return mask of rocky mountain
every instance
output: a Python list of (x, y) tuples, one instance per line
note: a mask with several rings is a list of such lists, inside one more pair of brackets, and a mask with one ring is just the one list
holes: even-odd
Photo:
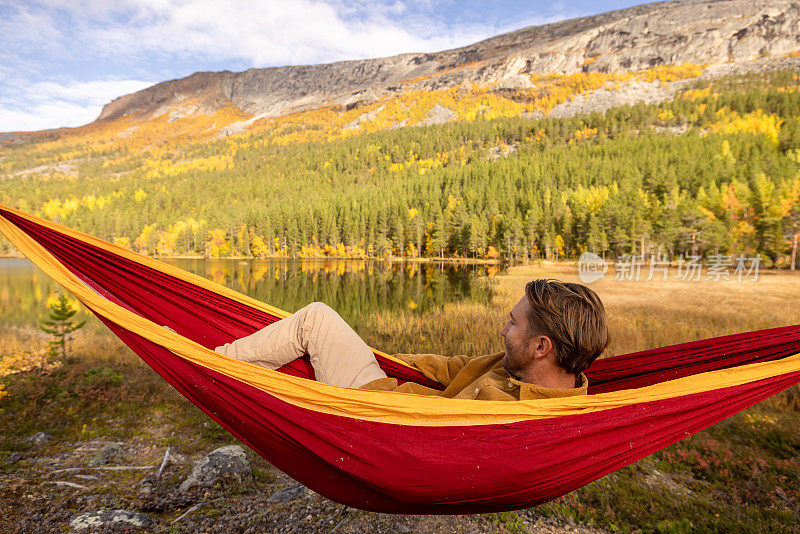
[(702, 64), (738, 63), (783, 56), (800, 50), (800, 3), (786, 0), (690, 0), (653, 3), (593, 16), (525, 28), (460, 48), (434, 53), (409, 53), (386, 58), (337, 62), (330, 64), (253, 69), (242, 72), (200, 72), (183, 79), (164, 82), (141, 91), (118, 98), (105, 106), (98, 120), (105, 121), (140, 112), (156, 114), (192, 98), (208, 111), (229, 104), (260, 118), (329, 105), (349, 107), (409, 90), (428, 90), (452, 87), (467, 83), (487, 84), (497, 82), (497, 89), (520, 89), (531, 83), (529, 77), (520, 75), (534, 73), (615, 72), (690, 62)]

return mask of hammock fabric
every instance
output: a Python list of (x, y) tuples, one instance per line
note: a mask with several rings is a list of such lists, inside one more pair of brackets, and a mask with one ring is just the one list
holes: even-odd
[[(22, 253), (79, 299), (152, 368), (203, 411), (278, 468), (315, 491), (335, 501), (364, 510), (396, 513), (435, 514), (480, 513), (525, 508), (551, 500), (676, 442), (800, 382), (800, 325), (723, 336), (597, 360), (588, 371), (589, 396), (509, 402), (453, 399), (335, 387), (314, 381), (309, 361), (299, 360), (275, 372), (219, 355), (211, 348), (246, 335), (289, 314), (208, 280), (87, 235), (0, 205), (0, 229)], [(441, 387), (401, 361), (375, 349), (380, 364), (390, 377)]]

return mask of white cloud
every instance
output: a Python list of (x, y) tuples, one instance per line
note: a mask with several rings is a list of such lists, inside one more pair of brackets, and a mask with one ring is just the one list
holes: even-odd
[(57, 20), (49, 12), (31, 8), (23, 4), (19, 4), (12, 7), (4, 7), (0, 2), (0, 9), (4, 9), (0, 18), (0, 41), (7, 51), (23, 50), (15, 47), (26, 47), (55, 53), (57, 44), (63, 37), (63, 32), (58, 26)]
[(41, 130), (65, 126), (79, 126), (95, 120), (100, 113), (102, 106), (115, 98), (151, 86), (152, 82), (136, 80), (104, 80), (102, 81), (78, 82), (63, 84), (52, 82), (43, 82), (32, 84), (26, 94), (11, 98), (7, 97), (0, 99), (0, 132)]
[(41, 82), (34, 84), (31, 88), (31, 94), (34, 99), (46, 102), (55, 100), (59, 101), (82, 102), (94, 105), (102, 105), (119, 96), (138, 91), (153, 84), (154, 82), (135, 80), (99, 80), (86, 82), (75, 82), (64, 84), (53, 82)]
[(23, 110), (19, 109), (10, 109), (0, 106), (0, 132), (30, 131), (50, 129), (65, 126), (77, 126), (89, 123), (97, 117), (100, 109), (96, 106), (82, 106), (78, 104), (63, 102), (50, 102), (37, 105), (31, 108)]
[(405, 16), (409, 8), (402, 2), (356, 2), (340, 0), (239, 0), (124, 0), (80, 2), (57, 0), (44, 0), (16, 9), (0, 26), (5, 36), (0, 38), (7, 45), (39, 45), (56, 54), (58, 49), (91, 51), (93, 55), (109, 57), (119, 54), (188, 56), (202, 54), (204, 58), (246, 60), (254, 66), (301, 64), (384, 56), (407, 52), (427, 52), (458, 46), (492, 35), (499, 29), (488, 24), (450, 28), (421, 14)]

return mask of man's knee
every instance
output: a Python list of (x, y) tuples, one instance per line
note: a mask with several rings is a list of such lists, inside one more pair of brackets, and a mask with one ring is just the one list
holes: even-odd
[(326, 304), (322, 302), (316, 301), (307, 305), (307, 308), (310, 313), (317, 315), (327, 316), (338, 315), (336, 311)]

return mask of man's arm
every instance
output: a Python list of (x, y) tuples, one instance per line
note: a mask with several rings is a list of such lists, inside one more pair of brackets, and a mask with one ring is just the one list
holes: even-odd
[(464, 368), (471, 358), (464, 355), (449, 357), (436, 354), (409, 354), (401, 353), (391, 355), (402, 360), (416, 368), (428, 378), (435, 380), (445, 386), (449, 385), (459, 371)]

